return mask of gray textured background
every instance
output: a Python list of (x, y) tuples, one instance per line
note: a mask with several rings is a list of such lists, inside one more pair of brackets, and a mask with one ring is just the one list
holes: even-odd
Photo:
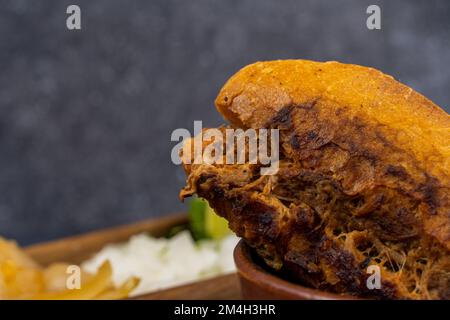
[[(226, 0), (79, 1), (12, 1), (1, 1), (0, 22), (0, 234), (17, 239), (23, 244), (45, 240), (177, 211), (184, 208), (176, 196), (185, 179), (180, 169), (170, 162), (170, 132), (179, 127), (192, 128), (193, 120), (200, 119), (211, 126), (222, 122), (212, 105), (215, 95), (226, 79), (240, 67), (258, 60), (285, 58), (303, 58), (317, 60), (337, 60), (376, 67), (418, 90), (442, 106), (448, 106), (450, 99), (450, 1), (302, 1)], [(369, 4), (380, 4), (382, 8), (382, 31), (368, 31), (365, 26), (365, 10)], [(82, 31), (68, 31), (65, 26), (67, 4), (82, 6)]]

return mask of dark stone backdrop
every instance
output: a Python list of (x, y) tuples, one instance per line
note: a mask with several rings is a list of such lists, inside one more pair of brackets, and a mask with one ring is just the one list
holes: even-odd
[[(448, 106), (450, 99), (450, 1), (378, 1), (374, 0), (320, 1), (211, 0), (93, 1), (25, 1), (1, 1), (0, 22), (0, 234), (26, 244), (183, 210), (177, 195), (185, 176), (170, 160), (172, 130), (181, 127), (192, 129), (193, 120), (200, 119), (209, 127), (222, 122), (213, 105), (215, 95), (226, 79), (241, 67), (257, 60), (296, 58), (319, 60), (336, 60), (377, 67), (418, 90), (442, 106)], [(82, 9), (82, 30), (74, 32), (65, 29), (66, 6), (77, 3)], [(370, 31), (365, 28), (366, 9), (369, 4), (380, 4), (382, 9), (382, 31)]]

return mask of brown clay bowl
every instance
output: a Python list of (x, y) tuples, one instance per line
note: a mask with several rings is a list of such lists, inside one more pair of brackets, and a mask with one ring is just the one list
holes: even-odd
[(271, 273), (262, 267), (260, 262), (254, 259), (255, 255), (250, 247), (246, 244), (244, 240), (241, 240), (234, 250), (234, 258), (237, 268), (241, 286), (242, 298), (249, 300), (281, 300), (352, 300), (356, 297), (345, 295), (341, 295), (309, 288), (290, 282)]

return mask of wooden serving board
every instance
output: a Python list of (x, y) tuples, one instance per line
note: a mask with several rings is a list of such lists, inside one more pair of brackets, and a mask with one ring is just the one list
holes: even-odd
[[(26, 248), (26, 252), (38, 262), (45, 266), (55, 262), (64, 262), (78, 264), (84, 261), (103, 248), (106, 244), (118, 243), (126, 241), (133, 235), (146, 232), (156, 237), (165, 235), (170, 228), (179, 225), (187, 223), (187, 214), (177, 214), (157, 219), (152, 219), (117, 227), (110, 228), (48, 242), (33, 245)], [(133, 298), (138, 300), (159, 299), (241, 299), (239, 282), (236, 274), (229, 274), (175, 287), (146, 294)]]

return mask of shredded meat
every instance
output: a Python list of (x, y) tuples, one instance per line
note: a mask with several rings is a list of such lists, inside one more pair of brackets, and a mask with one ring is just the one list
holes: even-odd
[[(228, 220), (230, 228), (251, 245), (273, 271), (296, 282), (328, 291), (375, 298), (450, 299), (449, 256), (445, 254), (446, 250), (436, 240), (422, 234), (422, 223), (417, 213), (420, 201), (393, 188), (378, 185), (355, 194), (344, 192), (341, 183), (329, 169), (328, 157), (345, 158), (338, 147), (331, 143), (321, 147), (321, 160), (294, 161), (286, 152), (286, 147), (282, 151), (278, 174), (270, 176), (261, 176), (259, 164), (223, 165), (185, 165), (188, 175), (187, 185), (181, 192), (182, 199), (195, 193), (208, 200), (217, 213)], [(381, 289), (369, 290), (365, 282), (370, 275), (366, 271), (369, 265), (378, 265), (383, 273)]]

